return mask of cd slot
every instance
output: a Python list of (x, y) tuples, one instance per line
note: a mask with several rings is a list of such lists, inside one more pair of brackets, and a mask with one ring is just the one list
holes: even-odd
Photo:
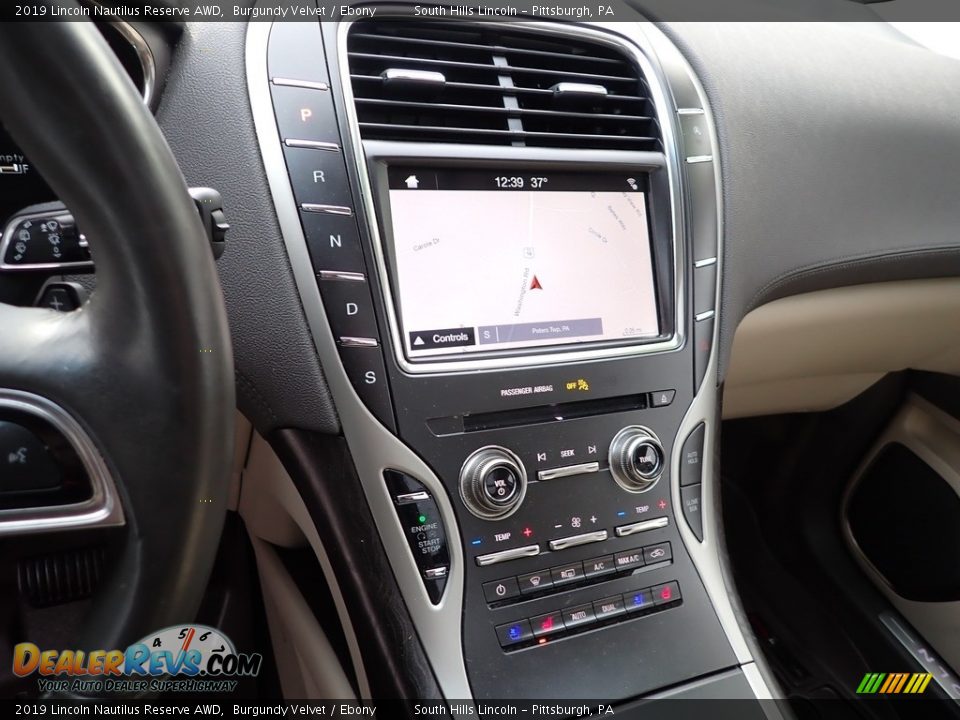
[(432, 433), (437, 436), (443, 436), (489, 430), (550, 423), (579, 418), (645, 409), (651, 406), (650, 393), (645, 393), (598, 400), (588, 400), (482, 413), (468, 413), (461, 415), (428, 419), (427, 424)]

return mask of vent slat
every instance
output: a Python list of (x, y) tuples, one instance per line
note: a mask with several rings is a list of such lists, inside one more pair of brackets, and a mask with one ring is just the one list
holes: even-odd
[(474, 50), (501, 55), (511, 55), (560, 59), (567, 60), (573, 59), (581, 61), (612, 65), (625, 65), (625, 61), (617, 58), (611, 58), (519, 48), (502, 45), (487, 45), (472, 43), (408, 37), (376, 35), (361, 32), (351, 35), (354, 39), (378, 42), (390, 42), (402, 45), (412, 45), (421, 47), (450, 48)]
[(625, 122), (651, 122), (652, 118), (645, 116), (626, 116), (618, 114), (607, 114), (550, 110), (496, 107), (472, 105), (434, 103), (405, 100), (391, 100), (376, 98), (355, 98), (358, 105), (431, 110), (437, 112), (449, 111), (458, 112), (477, 112), (488, 113), (510, 117), (531, 117), (535, 116)]
[[(506, 87), (496, 84), (485, 84), (448, 81), (445, 87), (480, 92), (491, 92), (503, 95), (529, 95), (554, 96), (553, 90), (546, 89), (517, 87)], [(626, 102), (643, 102), (648, 100), (647, 96), (639, 95), (609, 94), (606, 100)], [(368, 82), (374, 82), (382, 84), (383, 80), (380, 76), (374, 76), (355, 74), (350, 74), (351, 81)], [(359, 99), (362, 96), (355, 92), (355, 96)]]
[[(418, 22), (362, 21), (352, 24), (346, 49), (361, 138), (401, 141), (444, 142), (598, 149), (663, 150), (660, 130), (646, 81), (630, 54), (607, 44), (577, 37), (559, 36), (540, 29), (520, 29), (511, 23), (471, 25), (444, 21)], [(382, 75), (389, 70), (414, 70), (443, 74), (444, 83), (384, 82)]]
[(591, 73), (586, 73), (509, 65), (503, 66), (493, 65), (491, 54), (491, 63), (480, 63), (408, 56), (353, 52), (349, 52), (348, 57), (355, 60), (360, 59), (383, 61), (387, 63), (426, 65), (433, 67), (489, 71), (499, 75), (510, 75), (514, 73), (558, 76), (575, 79), (581, 81), (585, 80), (636, 83), (638, 78)]
[(512, 139), (551, 138), (583, 140), (587, 139), (606, 140), (624, 140), (640, 142), (646, 142), (656, 139), (651, 137), (585, 134), (518, 131), (495, 129), (410, 125), (359, 122), (361, 129), (392, 129), (400, 132), (419, 133), (449, 133), (493, 135), (507, 137)]

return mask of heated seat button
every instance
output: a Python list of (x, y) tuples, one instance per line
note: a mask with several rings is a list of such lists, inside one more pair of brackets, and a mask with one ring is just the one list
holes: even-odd
[(591, 578), (615, 573), (616, 569), (613, 555), (607, 555), (588, 560), (583, 562), (586, 578)]
[(702, 516), (701, 503), (701, 485), (698, 484), (681, 487), (681, 502), (683, 514), (689, 527), (697, 539), (702, 542), (703, 538)]
[(334, 336), (338, 339), (346, 337), (363, 338), (377, 338), (378, 334), (373, 303), (369, 287), (363, 275), (350, 276), (345, 274), (321, 273), (318, 277), (318, 283), (323, 301)]
[(518, 621), (497, 626), (496, 631), (501, 647), (505, 648), (531, 639), (533, 634), (529, 620), (524, 619)]
[(318, 273), (323, 270), (349, 271), (365, 274), (365, 266), (356, 219), (348, 215), (335, 215), (324, 213), (302, 212), (301, 217), (314, 271)]
[(339, 146), (340, 140), (333, 100), (330, 92), (318, 89), (284, 86), (275, 84), (271, 87), (275, 113), (282, 142), (291, 139), (302, 140)]
[(677, 601), (681, 599), (681, 594), (678, 582), (673, 581), (660, 585), (656, 586), (650, 589), (655, 605), (662, 605)]
[(526, 594), (543, 591), (553, 586), (553, 583), (549, 569), (535, 572), (522, 575), (517, 578), (520, 588), (521, 593)]
[(557, 611), (538, 616), (531, 619), (531, 623), (534, 636), (539, 637), (564, 630), (564, 623), (561, 612)]
[(644, 561), (642, 549), (637, 549), (620, 552), (615, 554), (614, 558), (617, 571), (629, 570), (644, 565)]
[(596, 601), (593, 603), (596, 619), (601, 621), (621, 615), (626, 613), (623, 597), (618, 595), (618, 596), (611, 597)]
[(357, 394), (373, 415), (391, 430), (395, 430), (395, 423), (391, 398), (386, 378), (386, 370), (380, 346), (368, 347), (341, 345), (340, 356), (347, 374)]
[(343, 207), (352, 207), (352, 198), (343, 157), (338, 150), (321, 150), (297, 147), (285, 147), (284, 151), (291, 183), (298, 203), (329, 205)]
[(646, 565), (665, 562), (672, 560), (671, 546), (669, 542), (663, 542), (655, 545), (643, 547), (643, 552)]
[(506, 579), (489, 582), (483, 584), (483, 591), (487, 602), (492, 603), (512, 598), (520, 595), (520, 589), (518, 584), (516, 578), (506, 578)]
[(562, 613), (564, 625), (566, 629), (570, 629), (595, 622), (597, 618), (592, 604), (586, 604), (564, 610)]
[(558, 586), (579, 581), (584, 578), (584, 568), (581, 562), (577, 562), (555, 567), (551, 569), (551, 574), (554, 586)]
[(654, 606), (654, 599), (649, 588), (626, 593), (622, 596), (627, 612), (636, 612), (647, 609)]
[(0, 420), (0, 493), (13, 492), (30, 492), (56, 489), (60, 486), (61, 480), (60, 472), (56, 463), (41, 439), (29, 429), (19, 424)]

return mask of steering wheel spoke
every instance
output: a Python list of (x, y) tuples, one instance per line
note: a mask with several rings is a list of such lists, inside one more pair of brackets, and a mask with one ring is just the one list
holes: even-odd
[[(87, 470), (104, 477), (104, 492), (117, 491), (110, 520), (124, 519), (116, 564), (69, 647), (121, 647), (162, 627), (193, 619), (212, 567), (224, 518), (232, 455), (234, 408), (233, 363), (225, 310), (209, 243), (182, 175), (154, 119), (104, 40), (89, 21), (54, 23), (0, 23), (0, 120), (84, 230), (96, 262), (97, 288), (83, 308), (67, 313), (0, 305), (0, 413), (21, 403), (50, 420), (84, 458)], [(53, 95), (70, 113), (50, 112), (46, 100)]]

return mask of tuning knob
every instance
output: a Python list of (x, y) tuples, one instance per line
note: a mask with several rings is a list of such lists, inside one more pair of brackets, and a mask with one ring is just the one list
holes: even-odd
[(641, 426), (629, 426), (621, 430), (611, 442), (609, 453), (609, 467), (616, 482), (625, 489), (632, 492), (643, 492), (653, 487), (660, 478), (665, 466), (664, 453), (661, 443), (653, 431)]
[(477, 517), (491, 520), (505, 517), (513, 513), (522, 502), (526, 492), (527, 478), (523, 464), (515, 454), (505, 448), (494, 446), (487, 446), (472, 453), (463, 464), (460, 474), (460, 486), (461, 496), (467, 508)]

